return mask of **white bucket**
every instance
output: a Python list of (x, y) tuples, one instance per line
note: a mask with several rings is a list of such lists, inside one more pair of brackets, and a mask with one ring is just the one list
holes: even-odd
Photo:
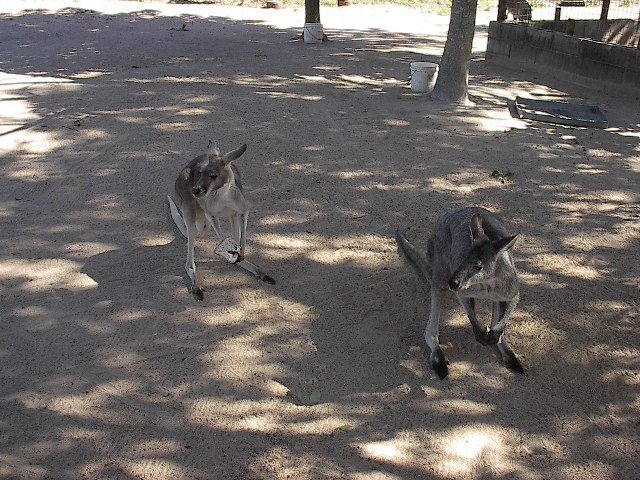
[(321, 23), (304, 23), (303, 35), (304, 43), (319, 43), (323, 41), (323, 28)]
[(411, 90), (417, 92), (428, 93), (433, 90), (437, 77), (439, 68), (438, 64), (427, 62), (411, 62), (410, 68), (411, 78)]

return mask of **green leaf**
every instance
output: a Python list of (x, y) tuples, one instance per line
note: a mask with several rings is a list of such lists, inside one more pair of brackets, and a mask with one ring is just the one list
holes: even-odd
[(346, 424), (336, 428), (335, 431), (346, 433), (350, 431), (353, 427), (350, 425)]
[(310, 399), (310, 404), (312, 405), (316, 405), (320, 403), (321, 399), (321, 394), (319, 390), (314, 390), (311, 392)]

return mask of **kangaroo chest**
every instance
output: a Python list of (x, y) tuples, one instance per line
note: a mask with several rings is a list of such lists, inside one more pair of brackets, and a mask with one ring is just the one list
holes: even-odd
[(225, 184), (224, 186), (208, 194), (204, 199), (200, 200), (201, 206), (206, 212), (213, 216), (223, 216), (227, 217), (242, 212), (246, 210), (246, 202), (240, 190), (233, 184)]

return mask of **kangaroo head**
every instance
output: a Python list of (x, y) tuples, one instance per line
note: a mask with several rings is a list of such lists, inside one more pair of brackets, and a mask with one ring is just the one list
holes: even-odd
[(501, 238), (497, 240), (491, 240), (485, 233), (482, 224), (482, 217), (478, 214), (474, 214), (470, 222), (469, 226), (472, 238), (472, 242), (468, 252), (462, 262), (455, 271), (449, 280), (448, 284), (452, 291), (459, 291), (494, 277), (498, 259), (503, 252), (511, 248), (515, 243), (518, 234)]
[(195, 165), (193, 171), (193, 178), (192, 191), (194, 196), (198, 197), (213, 192), (229, 182), (233, 175), (230, 166), (231, 162), (241, 156), (246, 150), (246, 144), (221, 156), (217, 142), (209, 141), (207, 153), (203, 160)]

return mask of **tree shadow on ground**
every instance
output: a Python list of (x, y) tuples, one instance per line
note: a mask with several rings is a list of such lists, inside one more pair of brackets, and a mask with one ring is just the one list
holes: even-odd
[[(2, 18), (1, 41), (9, 47), (1, 55), (3, 100), (10, 108), (0, 140), (3, 232), (0, 265), (3, 305), (2, 474), (10, 477), (273, 478), (356, 478), (379, 472), (393, 478), (522, 478), (573, 477), (582, 471), (612, 478), (629, 477), (637, 468), (636, 428), (638, 228), (636, 147), (620, 134), (638, 130), (625, 108), (610, 112), (615, 131), (597, 131), (512, 121), (505, 100), (526, 89), (596, 97), (595, 91), (558, 81), (546, 85), (479, 60), (472, 65), (471, 89), (477, 108), (445, 108), (407, 89), (408, 62), (429, 57), (415, 50), (441, 49), (445, 38), (374, 31), (339, 31), (324, 45), (302, 45), (295, 30), (213, 17), (163, 17), (152, 11), (115, 15), (69, 10), (52, 14), (42, 11)], [(391, 233), (400, 225), (420, 244), (443, 210), (478, 203), (501, 213), (523, 238), (516, 250), (523, 281), (522, 303), (509, 328), (510, 340), (527, 365), (524, 378), (504, 370), (492, 350), (476, 345), (461, 312), (452, 304), (441, 338), (452, 363), (450, 380), (439, 381), (429, 368), (422, 336), (428, 306), (426, 289), (396, 255)], [(249, 231), (250, 257), (279, 281), (273, 288), (216, 259), (213, 242), (198, 242), (198, 263), (208, 290), (203, 303), (188, 295), (183, 272), (185, 248), (168, 218), (166, 197), (181, 166), (201, 151), (212, 133), (225, 147), (247, 142), (250, 150), (239, 161), (252, 203)], [(495, 169), (516, 172), (505, 184), (489, 175)], [(120, 41), (133, 29), (138, 42)], [(188, 18), (188, 32), (178, 28)]]

